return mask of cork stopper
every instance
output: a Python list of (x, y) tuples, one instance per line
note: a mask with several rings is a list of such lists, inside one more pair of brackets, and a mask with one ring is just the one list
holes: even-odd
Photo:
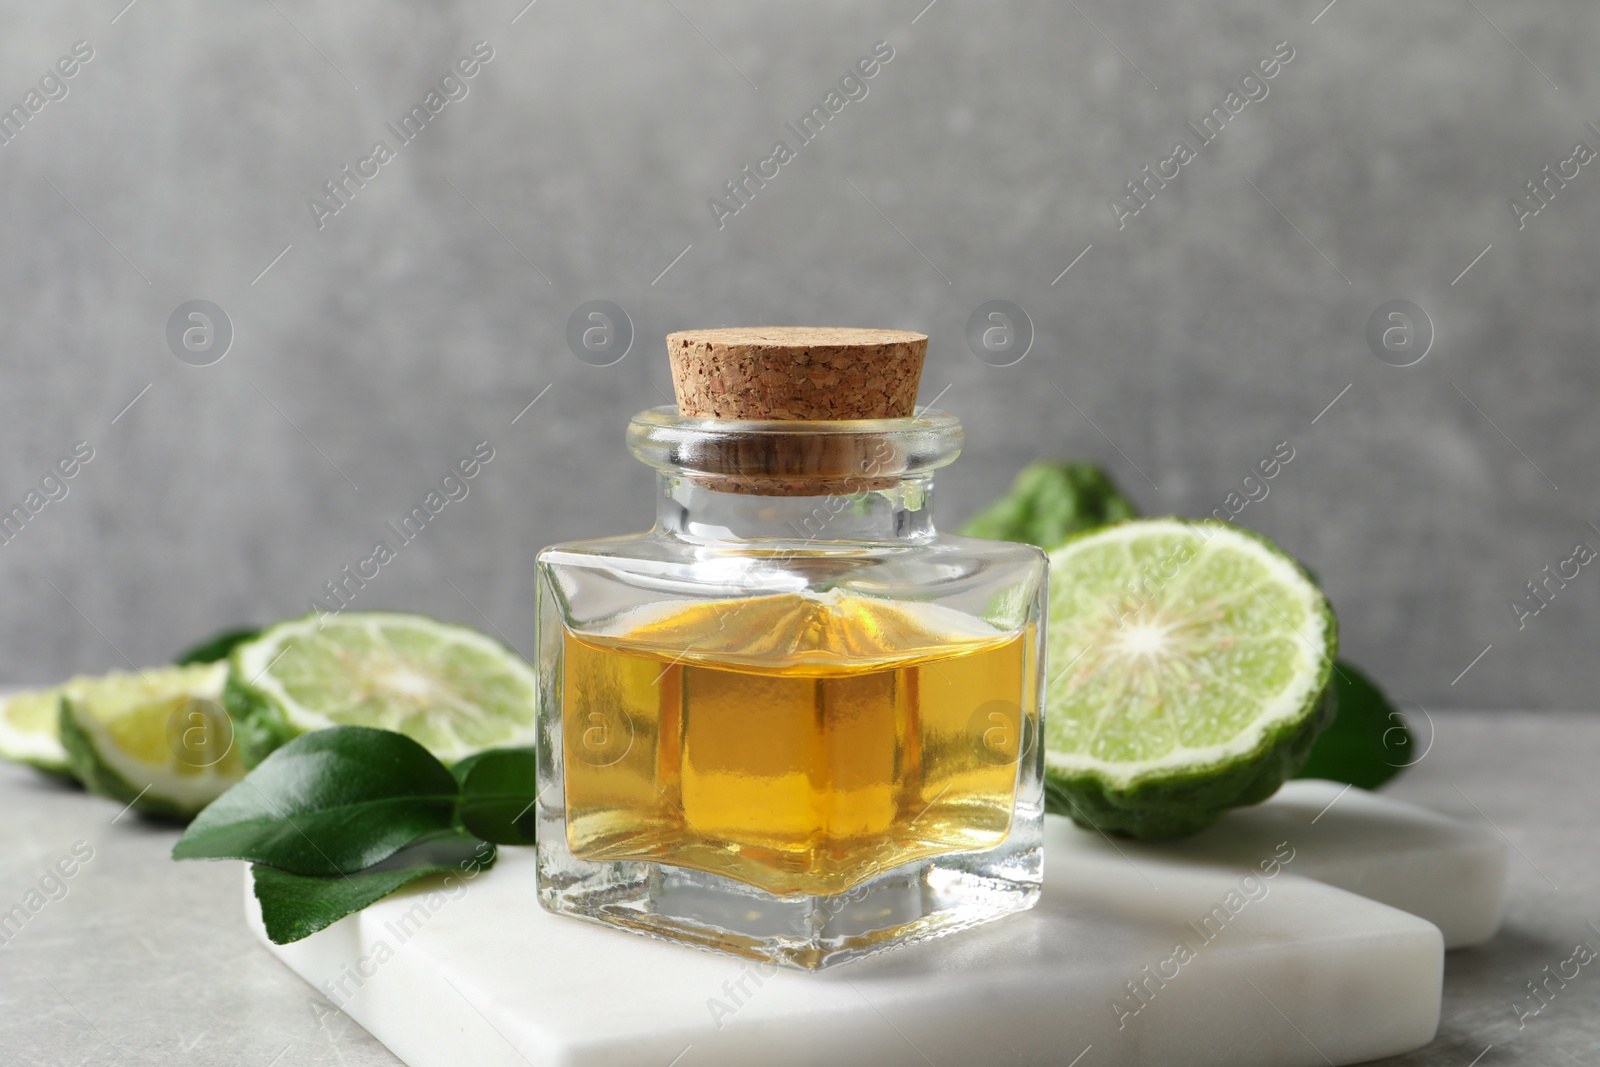
[(757, 327), (682, 331), (667, 335), (673, 381), (680, 414), (691, 417), (769, 420), (853, 420), (909, 417), (913, 414), (927, 343), (925, 334), (889, 330), (794, 327)]
[[(755, 327), (682, 331), (667, 335), (667, 346), (680, 416), (735, 420), (786, 420), (837, 421), (907, 418), (913, 415), (927, 343), (925, 334), (891, 330), (795, 327)], [(718, 461), (725, 473), (707, 485), (720, 491), (771, 496), (844, 495), (890, 488), (897, 478), (876, 476), (895, 469), (895, 457), (857, 437), (798, 433), (776, 437), (753, 435), (728, 440)]]

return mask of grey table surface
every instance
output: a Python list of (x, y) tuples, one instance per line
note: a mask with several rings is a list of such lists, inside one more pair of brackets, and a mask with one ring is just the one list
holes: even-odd
[[(0, 767), (0, 912), (34, 891), (60, 858), (93, 852), (60, 887), (47, 881), (52, 899), (0, 948), (0, 1065), (158, 1064), (254, 1067), (366, 1067), (399, 1063), (384, 1047), (260, 947), (243, 924), (240, 864), (173, 863), (167, 856), (176, 831), (119, 812), (116, 804), (55, 784), (23, 768)], [(1392, 795), (1470, 820), (1489, 821), (1513, 845), (1510, 904), (1503, 928), (1493, 942), (1447, 955), (1441, 1027), (1431, 1046), (1384, 1063), (1409, 1067), (1600, 1064), (1600, 974), (1586, 966), (1533, 1016), (1517, 1017), (1535, 1005), (1526, 986), (1569, 958), (1580, 939), (1600, 948), (1600, 859), (1595, 850), (1596, 766), (1600, 764), (1600, 715), (1455, 712), (1434, 715), (1432, 747), (1421, 761), (1389, 788)]]

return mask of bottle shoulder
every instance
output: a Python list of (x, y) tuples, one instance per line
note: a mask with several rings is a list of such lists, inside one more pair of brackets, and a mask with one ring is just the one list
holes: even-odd
[(554, 565), (612, 561), (618, 564), (709, 560), (718, 558), (778, 561), (791, 559), (896, 561), (921, 559), (953, 561), (966, 559), (1012, 565), (1045, 565), (1048, 556), (1038, 547), (1027, 544), (940, 533), (928, 537), (901, 541), (819, 541), (810, 539), (726, 541), (690, 539), (648, 531), (608, 537), (558, 543), (539, 550), (538, 561)]
[(977, 558), (986, 558), (1036, 564), (1042, 567), (1047, 563), (1048, 557), (1046, 552), (1037, 546), (1020, 542), (1000, 541), (953, 534), (940, 534), (936, 539), (946, 552), (969, 555)]
[(997, 603), (1007, 605), (1003, 614), (1017, 626), (1034, 614), (1045, 587), (1047, 559), (1035, 546), (941, 534), (915, 541), (858, 543), (793, 541), (697, 542), (651, 533), (556, 544), (538, 553), (543, 588), (561, 605), (569, 626), (660, 601), (720, 600), (787, 594), (819, 595), (837, 593), (879, 599), (940, 604), (984, 618), (994, 617)]

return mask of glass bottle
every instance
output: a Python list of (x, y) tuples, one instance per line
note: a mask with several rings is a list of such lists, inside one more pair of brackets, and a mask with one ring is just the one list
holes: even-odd
[[(759, 419), (686, 416), (667, 406), (636, 414), (626, 433), (633, 455), (658, 471), (655, 527), (646, 533), (553, 546), (539, 553), (539, 897), (547, 909), (694, 945), (810, 969), (963, 928), (1033, 905), (1042, 872), (1042, 753), (1039, 738), (1045, 558), (1035, 547), (942, 535), (932, 525), (932, 474), (958, 457), (964, 439), (958, 420), (942, 412), (873, 419)], [(796, 404), (746, 398), (745, 409), (794, 411)], [(789, 358), (792, 344), (762, 355), (764, 366)], [(681, 409), (693, 391), (675, 362)]]

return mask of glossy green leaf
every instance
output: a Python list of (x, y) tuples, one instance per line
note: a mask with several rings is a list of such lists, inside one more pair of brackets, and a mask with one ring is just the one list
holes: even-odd
[(259, 863), (252, 867), (254, 892), (268, 936), (277, 945), (300, 940), (424, 877), (445, 875), (435, 891), (421, 898), (418, 905), (428, 916), (462, 894), (472, 878), (495, 862), (495, 846), (456, 829), (427, 835), (366, 872), (328, 877), (313, 877), (285, 872)]
[(339, 726), (306, 734), (277, 749), (247, 776), (201, 812), (174, 846), (175, 859), (245, 859), (297, 874), (317, 876), (354, 873), (373, 866), (428, 833), (451, 828), (460, 788), (448, 769), (418, 743), (398, 733), (365, 727)]
[(1415, 741), (1403, 717), (1381, 690), (1367, 675), (1346, 661), (1337, 661), (1333, 683), (1337, 690), (1338, 708), (1335, 720), (1315, 741), (1305, 765), (1295, 777), (1327, 779), (1351, 784), (1364, 789), (1376, 789), (1417, 760)]
[(185, 665), (211, 663), (225, 659), (235, 647), (259, 635), (260, 629), (255, 626), (225, 630), (189, 648), (174, 658), (174, 665)]
[(463, 791), (458, 821), (469, 831), (498, 845), (530, 845), (535, 843), (536, 814), (534, 804), (538, 792), (536, 751), (532, 748), (489, 749), (456, 764), (454, 771)]

